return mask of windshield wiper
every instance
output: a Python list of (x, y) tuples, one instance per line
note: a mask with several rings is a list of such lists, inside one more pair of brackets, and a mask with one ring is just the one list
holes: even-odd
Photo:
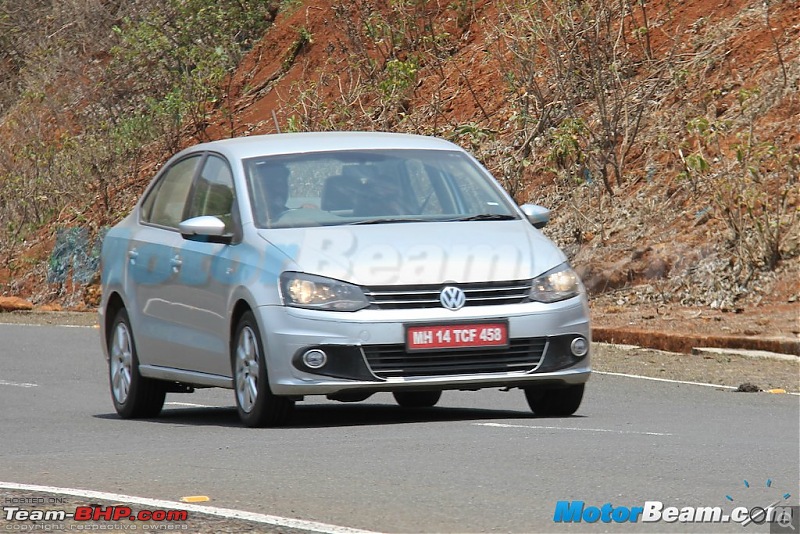
[(514, 216), (506, 214), (495, 214), (483, 213), (485, 214), (480, 214), (468, 216), (460, 218), (448, 219), (448, 221), (475, 221), (514, 220), (518, 218)]
[(425, 219), (415, 218), (373, 218), (352, 222), (347, 225), (366, 225), (370, 224), (391, 223), (423, 222), (431, 222)]

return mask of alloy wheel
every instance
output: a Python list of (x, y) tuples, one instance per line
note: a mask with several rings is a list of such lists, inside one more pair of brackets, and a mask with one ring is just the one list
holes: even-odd
[(111, 367), (111, 384), (114, 397), (118, 403), (123, 404), (127, 401), (131, 384), (132, 367), (133, 363), (131, 337), (126, 324), (121, 322), (116, 325), (113, 336), (111, 347), (110, 363)]
[(259, 365), (258, 345), (253, 331), (248, 325), (241, 330), (236, 349), (235, 379), (236, 383), (236, 392), (241, 409), (249, 414), (258, 399), (258, 387)]

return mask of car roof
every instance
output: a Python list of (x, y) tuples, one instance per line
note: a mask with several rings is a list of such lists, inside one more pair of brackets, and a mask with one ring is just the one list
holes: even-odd
[(283, 154), (321, 152), (343, 150), (398, 149), (463, 150), (456, 145), (440, 138), (428, 136), (382, 132), (311, 132), (309, 133), (294, 133), (259, 135), (224, 139), (205, 143), (190, 147), (187, 151), (209, 150), (223, 153), (232, 158), (245, 159), (252, 157)]

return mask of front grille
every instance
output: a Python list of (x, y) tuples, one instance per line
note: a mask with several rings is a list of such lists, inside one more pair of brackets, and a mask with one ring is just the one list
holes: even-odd
[(424, 351), (407, 353), (403, 344), (381, 345), (368, 345), (363, 347), (367, 361), (373, 373), (382, 378), (454, 375), (508, 372), (527, 372), (536, 368), (540, 363), (546, 343), (546, 338), (511, 339), (508, 349), (462, 349), (442, 351)]
[(465, 307), (524, 303), (528, 297), (531, 287), (531, 280), (516, 280), (518, 281), (489, 282), (462, 284), (447, 284), (408, 286), (374, 286), (363, 289), (372, 306), (379, 309), (401, 309), (442, 308), (439, 298), (441, 290), (448, 285), (456, 286), (464, 291), (466, 298)]

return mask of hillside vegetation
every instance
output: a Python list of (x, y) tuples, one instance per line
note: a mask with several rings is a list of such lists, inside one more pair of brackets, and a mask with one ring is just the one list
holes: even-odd
[[(105, 0), (17, 1), (0, 5), (0, 293), (20, 294), (37, 302), (60, 301), (69, 307), (94, 303), (97, 244), (104, 229), (124, 216), (165, 158), (193, 142), (238, 135), (305, 130), (389, 130), (441, 136), (470, 149), (495, 175), (518, 202), (537, 202), (554, 210), (548, 234), (566, 250), (594, 295), (608, 294), (618, 303), (690, 304), (732, 309), (742, 302), (795, 302), (800, 294), (800, 95), (800, 3), (796, 0), (513, 0), (389, 1), (140, 0), (128, 2)], [(71, 249), (62, 247), (64, 229), (80, 229)]]

